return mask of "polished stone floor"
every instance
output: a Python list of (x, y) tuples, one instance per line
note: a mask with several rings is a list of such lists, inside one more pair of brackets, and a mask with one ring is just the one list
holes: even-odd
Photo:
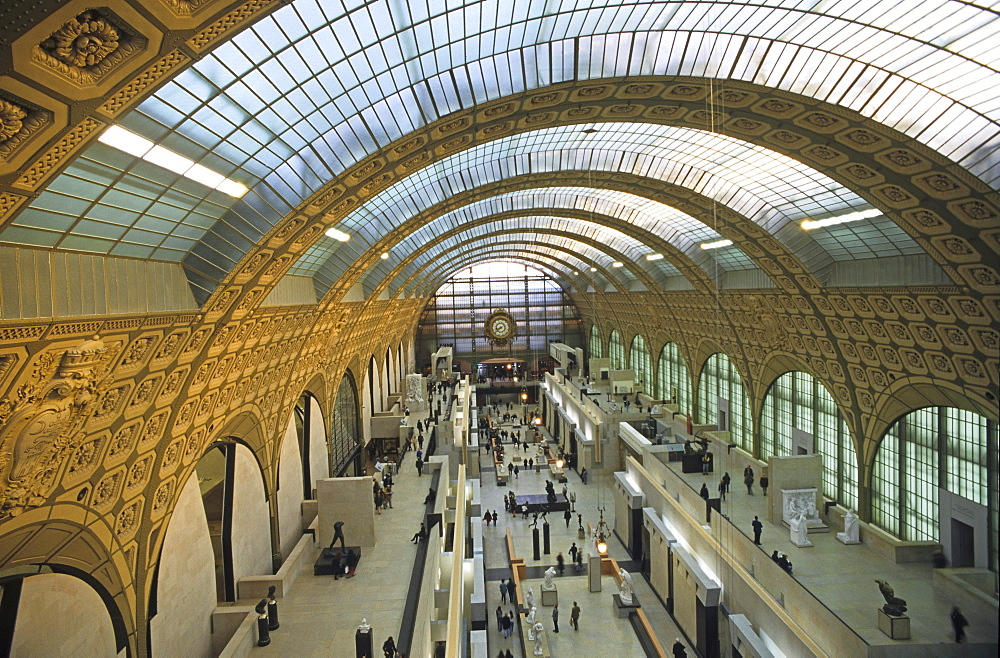
[[(281, 604), (281, 628), (272, 634), (272, 645), (257, 651), (281, 655), (312, 656), (354, 656), (354, 631), (364, 616), (375, 630), (377, 656), (387, 636), (397, 637), (416, 548), (408, 541), (418, 525), (428, 479), (417, 477), (410, 455), (395, 480), (394, 508), (376, 517), (378, 546), (367, 550), (355, 578), (337, 580), (304, 574)], [(874, 626), (879, 595), (871, 574), (882, 574), (910, 604), (914, 643), (949, 643), (951, 602), (932, 587), (930, 565), (894, 565), (864, 546), (843, 546), (832, 534), (810, 536), (817, 546), (803, 550), (791, 545), (786, 528), (765, 523), (762, 550), (788, 553), (795, 566), (795, 576), (871, 643), (893, 643)], [(516, 494), (544, 493), (546, 474), (523, 471), (501, 488), (497, 486), (489, 456), (480, 451), (482, 509), (498, 510), (499, 526), (484, 527), (484, 557), (487, 582), (489, 657), (510, 649), (513, 656), (525, 656), (519, 633), (505, 640), (496, 627), (495, 607), (511, 611), (512, 605), (501, 605), (499, 581), (510, 576), (504, 530), (511, 529), (517, 554), (529, 568), (528, 586), (541, 585), (541, 571), (555, 563), (559, 551), (566, 557), (573, 542), (580, 546), (576, 514), (596, 526), (601, 506), (608, 526), (614, 527), (611, 476), (593, 476), (585, 486), (574, 472), (568, 472), (568, 490), (576, 494), (576, 512), (568, 527), (560, 514), (548, 519), (552, 551), (537, 561), (532, 557), (531, 516), (526, 520), (503, 512), (503, 495), (512, 489)], [(628, 620), (617, 620), (610, 598), (616, 590), (612, 577), (602, 578), (602, 593), (588, 592), (586, 569), (578, 574), (568, 565), (563, 576), (556, 578), (560, 603), (560, 634), (552, 633), (551, 608), (538, 607), (553, 656), (643, 656)], [(666, 652), (681, 633), (642, 577), (636, 576), (636, 592)], [(764, 518), (764, 498), (735, 488), (721, 509), (747, 534), (754, 513)], [(970, 622), (968, 631), (970, 642), (996, 642), (996, 618), (987, 611), (964, 610)], [(715, 475), (686, 474), (682, 477), (696, 489), (705, 481), (714, 493), (720, 473), (731, 469), (726, 455), (719, 458)], [(614, 535), (609, 541), (609, 554), (627, 565), (630, 558)], [(581, 630), (575, 633), (568, 623), (573, 599), (581, 604)], [(535, 456), (507, 444), (507, 456)], [(695, 655), (685, 639), (688, 655)]]
[[(767, 523), (766, 501), (759, 486), (753, 485), (754, 495), (748, 495), (742, 480), (742, 469), (731, 465), (735, 460), (731, 455), (716, 455), (715, 472), (704, 476), (698, 473), (682, 474), (679, 462), (668, 465), (697, 491), (704, 481), (715, 496), (722, 473), (728, 472), (732, 478), (731, 491), (721, 510), (747, 537), (752, 537), (751, 523), (755, 514), (764, 522), (761, 550), (770, 556), (774, 550), (787, 554), (793, 565), (793, 576), (870, 644), (933, 644), (953, 642), (949, 615), (955, 602), (933, 585), (931, 563), (894, 564), (866, 545), (845, 545), (837, 540), (835, 532), (808, 534), (813, 547), (800, 548), (791, 543), (787, 527)], [(907, 600), (912, 637), (909, 641), (891, 640), (877, 628), (877, 609), (884, 603), (874, 578), (889, 581), (898, 596)], [(969, 643), (997, 643), (997, 626), (996, 609), (965, 607), (962, 611), (971, 624), (966, 630)], [(725, 537), (719, 540), (725, 546)]]

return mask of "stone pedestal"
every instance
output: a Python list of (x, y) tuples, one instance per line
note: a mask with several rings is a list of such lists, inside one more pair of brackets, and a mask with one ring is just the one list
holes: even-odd
[(842, 533), (836, 533), (836, 538), (842, 543), (846, 545), (854, 545), (863, 543), (856, 537), (852, 537), (845, 533), (841, 532)]
[(892, 616), (885, 613), (882, 609), (878, 609), (878, 628), (885, 634), (892, 639), (897, 640), (911, 639), (910, 624), (910, 619), (907, 615), (897, 616)]
[(356, 658), (370, 657), (374, 656), (374, 648), (373, 633), (371, 627), (359, 628), (356, 632)]
[(629, 604), (623, 602), (619, 594), (613, 594), (613, 605), (617, 618), (628, 618), (630, 613), (641, 607), (637, 597), (633, 594), (631, 603)]
[(558, 605), (558, 598), (557, 587), (550, 590), (542, 589), (541, 592), (541, 602), (544, 607), (552, 607)]

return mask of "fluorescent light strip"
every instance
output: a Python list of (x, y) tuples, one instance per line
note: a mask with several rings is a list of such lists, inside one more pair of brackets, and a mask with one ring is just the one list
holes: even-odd
[(335, 228), (331, 228), (326, 231), (326, 235), (339, 241), (344, 242), (349, 241), (351, 236), (348, 234)]
[(878, 209), (870, 209), (868, 210), (849, 213), (817, 220), (806, 220), (800, 223), (803, 230), (811, 230), (839, 224), (863, 220), (883, 215)]
[(733, 241), (728, 239), (723, 239), (718, 241), (703, 243), (700, 246), (701, 249), (706, 250), (716, 249), (729, 246), (733, 244)]
[(228, 178), (183, 156), (150, 141), (117, 125), (111, 125), (97, 139), (107, 145), (183, 176), (189, 179), (239, 199), (247, 193), (248, 188), (243, 184)]
[(645, 255), (646, 261), (657, 261), (663, 259), (664, 255), (660, 253), (653, 253)]

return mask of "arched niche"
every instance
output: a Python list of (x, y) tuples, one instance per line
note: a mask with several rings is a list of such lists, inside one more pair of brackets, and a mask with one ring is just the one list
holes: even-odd
[(0, 579), (3, 592), (4, 609), (8, 611), (13, 597), (16, 611), (10, 643), (10, 656), (112, 656), (117, 654), (115, 631), (110, 614), (100, 594), (84, 580), (71, 575), (52, 572), (43, 567), (38, 574), (7, 580)]

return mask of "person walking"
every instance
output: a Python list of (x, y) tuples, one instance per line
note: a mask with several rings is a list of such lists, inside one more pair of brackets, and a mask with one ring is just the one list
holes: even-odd
[(674, 658), (687, 658), (687, 655), (685, 647), (680, 638), (676, 638), (673, 646), (672, 647), (672, 651)]
[(485, 522), (488, 528), (489, 528), (492, 521), (492, 517), (490, 512), (491, 511), (487, 510), (484, 515), (483, 519)]
[(507, 587), (508, 597), (512, 605), (517, 605), (517, 586), (514, 580), (511, 579), (507, 581)]
[(585, 486), (587, 483), (588, 477), (588, 473), (586, 468), (583, 468), (580, 473), (580, 476), (583, 483)]
[(564, 575), (564, 559), (563, 555), (560, 551), (556, 556), (558, 572), (560, 576)]
[(750, 472), (744, 476), (744, 483), (747, 487), (748, 495), (753, 495), (752, 487), (754, 483), (754, 479), (753, 474), (751, 469)]
[(569, 525), (572, 518), (572, 514), (569, 509), (566, 509), (564, 513), (564, 518), (566, 526), (567, 529)]
[(503, 634), (504, 638), (509, 638), (511, 633), (512, 623), (509, 614), (503, 616), (502, 621), (502, 626)]
[(558, 633), (559, 629), (558, 625), (559, 613), (558, 604), (556, 604), (553, 609), (552, 613), (552, 617), (554, 626), (554, 633)]
[(958, 606), (954, 606), (950, 614), (951, 622), (954, 630), (956, 643), (962, 643), (966, 640), (965, 628), (969, 623), (960, 610)]
[(762, 524), (759, 520), (758, 516), (755, 515), (752, 525), (754, 536), (754, 545), (762, 545), (760, 540), (762, 531)]
[(498, 514), (496, 510), (493, 510), (492, 514), (492, 518), (494, 526), (497, 526), (498, 520)]
[(761, 477), (759, 483), (762, 490), (763, 495), (767, 495), (767, 491), (769, 484), (769, 479), (765, 472)]
[(502, 610), (500, 605), (498, 605), (495, 612), (497, 620), (497, 631), (500, 632), (502, 631), (502, 621), (503, 615)]
[(577, 553), (579, 550), (574, 541), (571, 547), (568, 552), (569, 552), (572, 562), (575, 562), (576, 560)]
[(727, 471), (725, 472), (722, 478), (722, 482), (724, 486), (726, 494), (730, 491), (731, 478)]
[(394, 658), (396, 651), (396, 646), (393, 638), (394, 637), (390, 636), (384, 643), (382, 647), (384, 654), (386, 658)]
[(571, 624), (574, 628), (575, 632), (579, 630), (579, 618), (581, 610), (576, 601), (574, 601), (573, 606), (571, 610)]
[(707, 501), (709, 499), (710, 495), (709, 491), (707, 487), (706, 483), (703, 483), (701, 488), (699, 494), (703, 499)]
[(418, 476), (422, 476), (422, 471), (423, 461), (419, 456), (416, 460), (415, 464), (417, 472), (418, 472)]
[(724, 481), (720, 480), (720, 482), (718, 486), (718, 490), (723, 503), (726, 499), (726, 489)]
[[(507, 602), (507, 586), (506, 579), (502, 579), (499, 586), (502, 602), (505, 605)], [(499, 607), (498, 609), (498, 615), (499, 613)]]

